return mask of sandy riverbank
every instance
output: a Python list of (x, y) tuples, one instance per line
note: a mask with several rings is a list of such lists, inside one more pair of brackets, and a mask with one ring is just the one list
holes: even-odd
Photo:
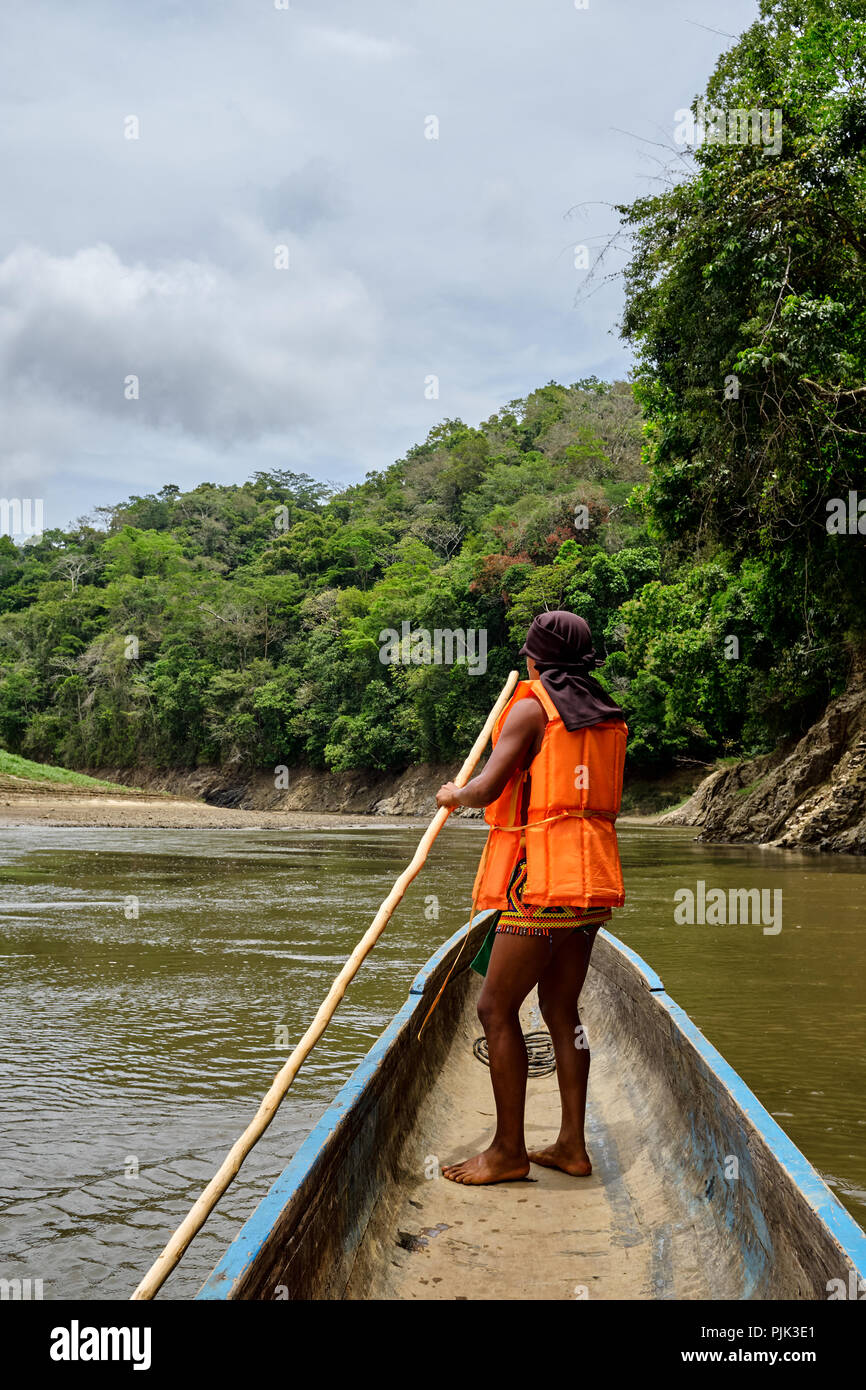
[[(247, 810), (214, 806), (199, 800), (161, 796), (157, 797), (65, 794), (61, 791), (47, 791), (38, 795), (10, 793), (5, 787), (0, 795), (0, 829), (36, 825), (64, 827), (86, 827), (183, 829), (270, 828), (281, 830), (335, 826), (368, 826), (372, 821), (393, 827), (423, 827), (436, 811), (433, 803), (428, 814), (383, 816), (340, 812), (315, 812), (307, 810)], [(619, 824), (653, 825), (658, 817), (623, 816)], [(481, 828), (478, 817), (458, 817), (458, 821)]]
[(0, 829), (36, 825), (64, 827), (85, 827), (185, 829), (265, 828), (286, 829), (356, 823), (361, 826), (373, 819), (385, 821), (391, 825), (417, 825), (419, 817), (378, 817), (302, 811), (249, 811), (213, 806), (200, 801), (160, 797), (127, 799), (123, 797), (77, 795), (71, 798), (58, 793), (37, 796), (6, 796), (0, 799)]

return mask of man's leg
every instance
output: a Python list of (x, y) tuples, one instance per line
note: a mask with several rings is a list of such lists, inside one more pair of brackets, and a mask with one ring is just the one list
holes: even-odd
[(551, 946), (547, 938), (498, 932), (495, 937), (485, 981), (478, 1002), (478, 1013), (486, 1036), (497, 1117), (496, 1133), (490, 1147), (477, 1156), (443, 1169), (443, 1175), (451, 1180), (468, 1184), (481, 1184), (523, 1178), (529, 1171), (524, 1132), (524, 1113), (528, 1060), (519, 1019), (519, 1008), (550, 960)]
[(598, 928), (570, 932), (555, 948), (552, 960), (540, 977), (538, 987), (540, 1009), (553, 1041), (562, 1109), (561, 1131), (554, 1145), (529, 1153), (530, 1161), (546, 1166), (555, 1167), (575, 1176), (588, 1176), (592, 1169), (585, 1145), (584, 1126), (590, 1055), (578, 1012), (578, 1000), (588, 969), (592, 948)]

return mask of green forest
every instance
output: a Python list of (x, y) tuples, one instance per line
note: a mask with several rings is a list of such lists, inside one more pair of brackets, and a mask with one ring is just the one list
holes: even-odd
[[(631, 381), (547, 382), (477, 425), (447, 418), (398, 460), (341, 491), (289, 469), (256, 473), (241, 485), (163, 486), (20, 545), (0, 537), (0, 741), (9, 752), (73, 768), (190, 767), (240, 758), (248, 768), (284, 765), (398, 770), (420, 760), (453, 761), (468, 749), (511, 667), (532, 616), (546, 608), (569, 608), (589, 620), (603, 665), (598, 675), (627, 712), (630, 766), (655, 773), (686, 759), (703, 762), (763, 752), (803, 733), (845, 682), (854, 652), (866, 645), (866, 72), (866, 21), (863, 4), (764, 0), (760, 19), (721, 59), (701, 99), (708, 108), (781, 109), (784, 139), (777, 155), (754, 143), (703, 143), (650, 195), (617, 210), (628, 259), (621, 333), (636, 355)], [(464, 664), (382, 664), (380, 632), (412, 628), (486, 631), (488, 655), (483, 675)]]

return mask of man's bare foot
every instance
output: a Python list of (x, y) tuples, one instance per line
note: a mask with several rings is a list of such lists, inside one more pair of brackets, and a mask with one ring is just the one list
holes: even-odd
[(543, 1149), (528, 1152), (530, 1161), (539, 1165), (558, 1169), (574, 1176), (589, 1176), (592, 1171), (592, 1165), (585, 1148), (561, 1145), (559, 1141)]
[(443, 1176), (452, 1181), (468, 1185), (480, 1185), (506, 1181), (519, 1180), (526, 1178), (529, 1172), (529, 1161), (527, 1157), (519, 1158), (504, 1155), (492, 1146), (481, 1153), (456, 1165), (450, 1165), (442, 1169)]

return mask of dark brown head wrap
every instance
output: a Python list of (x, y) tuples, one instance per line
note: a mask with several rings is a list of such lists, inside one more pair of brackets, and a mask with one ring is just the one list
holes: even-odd
[(567, 730), (571, 731), (613, 718), (624, 718), (623, 711), (590, 673), (601, 664), (593, 648), (590, 628), (583, 618), (563, 609), (541, 614), (533, 620), (520, 655), (531, 657), (538, 667), (541, 681), (556, 707)]

